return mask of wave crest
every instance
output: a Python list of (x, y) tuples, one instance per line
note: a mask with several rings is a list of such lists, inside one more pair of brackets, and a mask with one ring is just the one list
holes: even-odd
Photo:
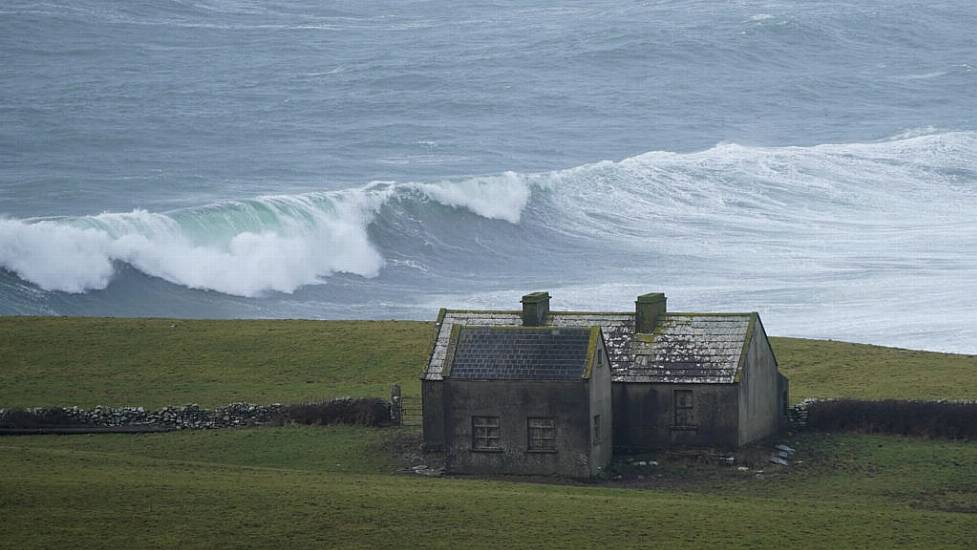
[(51, 220), (0, 220), (0, 266), (45, 290), (76, 293), (107, 288), (115, 272), (114, 262), (124, 262), (145, 273), (185, 287), (251, 297), (270, 291), (291, 293), (301, 286), (320, 283), (331, 274), (342, 272), (370, 278), (378, 275), (386, 261), (369, 240), (368, 229), (382, 206), (395, 197), (408, 200), (416, 191), (445, 206), (464, 208), (483, 217), (518, 223), (523, 209), (529, 200), (530, 190), (515, 175), (430, 184), (385, 185), (379, 183), (358, 189), (290, 196), (270, 196), (244, 201), (233, 201), (166, 213), (151, 213), (144, 210)]
[(531, 184), (527, 182), (523, 176), (511, 171), (501, 175), (467, 179), (459, 182), (443, 182), (427, 184), (415, 184), (414, 187), (432, 199), (446, 206), (465, 208), (478, 215), (490, 219), (504, 220), (517, 225), (520, 221), (523, 211), (529, 202), (532, 191)]
[[(178, 285), (249, 297), (272, 291), (290, 293), (302, 286), (320, 283), (336, 272), (376, 278), (386, 264), (385, 253), (404, 265), (422, 265), (427, 250), (442, 250), (444, 265), (465, 265), (486, 251), (504, 248), (505, 243), (533, 239), (534, 246), (575, 248), (584, 244), (638, 255), (669, 253), (684, 257), (727, 258), (729, 249), (761, 246), (787, 258), (805, 250), (818, 259), (823, 241), (835, 241), (852, 257), (871, 251), (850, 235), (865, 233), (892, 240), (889, 233), (935, 237), (960, 225), (973, 214), (977, 132), (933, 132), (926, 130), (872, 143), (828, 144), (805, 147), (753, 147), (724, 143), (697, 153), (649, 152), (617, 162), (604, 161), (569, 169), (535, 174), (506, 173), (453, 181), (402, 184), (380, 183), (342, 191), (261, 197), (163, 213), (138, 211), (59, 219), (0, 220), (0, 266), (42, 289), (74, 293), (107, 288), (119, 261)], [(426, 207), (431, 202), (519, 226), (501, 237), (440, 215), (443, 211)], [(968, 242), (974, 233), (963, 231), (958, 237)], [(534, 217), (522, 224), (529, 207)], [(377, 242), (371, 242), (371, 227), (376, 229)]]

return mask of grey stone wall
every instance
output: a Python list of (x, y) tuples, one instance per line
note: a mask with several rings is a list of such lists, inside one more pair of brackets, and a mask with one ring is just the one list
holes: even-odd
[[(111, 407), (97, 406), (91, 409), (74, 407), (36, 408), (15, 411), (0, 409), (0, 424), (4, 424), (3, 419), (10, 421), (17, 420), (14, 415), (18, 415), (20, 424), (25, 422), (23, 415), (33, 416), (34, 421), (40, 424), (51, 424), (52, 420), (59, 425), (68, 426), (111, 428), (127, 426), (154, 426), (178, 429), (210, 429), (271, 423), (284, 407), (280, 404), (262, 405), (241, 402), (219, 407), (212, 410), (204, 409), (195, 403), (181, 406), (169, 406), (154, 410), (148, 410), (142, 407)], [(26, 422), (33, 420), (27, 417)]]
[(156, 410), (148, 410), (142, 407), (107, 407), (99, 406), (89, 409), (70, 407), (19, 409), (0, 409), (0, 427), (13, 430), (21, 428), (41, 429), (56, 427), (93, 428), (150, 427), (176, 429), (212, 429), (256, 425), (276, 424), (292, 422), (309, 424), (348, 423), (375, 425), (390, 425), (390, 405), (382, 399), (344, 397), (319, 402), (296, 405), (284, 405), (277, 403), (265, 405), (240, 402), (205, 410), (196, 404), (164, 407)]

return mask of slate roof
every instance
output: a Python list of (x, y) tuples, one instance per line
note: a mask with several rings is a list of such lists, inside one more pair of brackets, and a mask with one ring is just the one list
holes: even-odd
[(733, 383), (742, 364), (741, 359), (745, 353), (753, 315), (749, 314), (700, 314), (666, 315), (652, 335), (640, 335), (634, 339), (632, 346), (634, 360), (623, 379), (634, 382), (669, 383)]
[[(602, 329), (606, 352), (612, 369), (626, 369), (632, 360), (629, 350), (634, 330), (634, 313), (552, 312), (547, 317), (545, 327), (581, 327), (586, 328), (598, 326)], [(428, 366), (422, 378), (428, 380), (441, 380), (445, 360), (452, 329), (455, 325), (468, 326), (490, 326), (517, 327), (522, 326), (521, 311), (467, 311), (445, 310), (439, 317), (440, 327), (432, 352)]]
[(596, 328), (523, 328), (476, 326), (467, 326), (455, 332), (449, 345), (447, 363), (449, 367), (447, 377), (453, 379), (501, 380), (506, 379), (554, 380), (571, 380), (583, 378), (587, 370), (588, 350), (592, 336), (596, 336)]
[[(737, 380), (745, 360), (746, 349), (754, 324), (760, 324), (756, 313), (668, 313), (660, 320), (654, 333), (635, 336), (634, 312), (550, 312), (545, 321), (545, 327), (589, 327), (600, 326), (614, 382), (687, 383), (731, 383)], [(518, 327), (522, 324), (520, 311), (470, 311), (444, 310), (439, 317), (440, 326), (427, 369), (421, 379), (440, 381), (453, 326)]]

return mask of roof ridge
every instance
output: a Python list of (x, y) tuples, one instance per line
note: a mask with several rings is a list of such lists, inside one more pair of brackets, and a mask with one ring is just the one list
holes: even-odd
[[(644, 373), (681, 369), (678, 363), (699, 364), (699, 373), (683, 373), (683, 379), (661, 376), (659, 382), (718, 383), (734, 383), (736, 374), (742, 369), (743, 352), (759, 325), (757, 312), (667, 312), (653, 333), (639, 334), (634, 333), (634, 312), (570, 311), (553, 311), (548, 314), (543, 325), (531, 327), (522, 326), (521, 310), (445, 310), (444, 316), (439, 312), (439, 327), (423, 379), (440, 380), (449, 375), (454, 346), (448, 346), (454, 329), (480, 328), (487, 334), (548, 334), (557, 329), (565, 335), (584, 335), (588, 328), (599, 327), (602, 332), (609, 362), (616, 381), (652, 381)], [(510, 346), (517, 345), (511, 339), (507, 339)], [(542, 352), (552, 357), (554, 352)], [(717, 376), (722, 371), (730, 375)]]

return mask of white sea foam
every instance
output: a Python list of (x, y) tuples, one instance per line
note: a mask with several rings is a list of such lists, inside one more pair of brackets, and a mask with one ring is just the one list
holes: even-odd
[[(636, 293), (666, 290), (679, 310), (760, 310), (774, 334), (825, 337), (943, 351), (977, 352), (977, 300), (973, 281), (977, 279), (977, 132), (940, 132), (929, 128), (874, 142), (793, 147), (756, 147), (725, 143), (696, 153), (651, 152), (617, 162), (604, 162), (523, 178), (537, 188), (550, 189), (532, 211), (544, 215), (532, 222), (574, 238), (573, 243), (592, 242), (615, 255), (589, 251), (566, 257), (565, 277), (532, 284), (552, 290), (562, 309), (627, 308)], [(437, 297), (441, 306), (511, 308), (523, 289), (500, 289)]]
[[(474, 269), (491, 284), (493, 275), (525, 282), (535, 273), (507, 273), (504, 266), (480, 264), (479, 252), (510, 248), (490, 232), (466, 233), (469, 223), (437, 219), (445, 206), (518, 227), (505, 230), (507, 235), (548, 236), (538, 257), (561, 275), (546, 285), (572, 307), (584, 309), (625, 305), (642, 290), (667, 290), (680, 308), (760, 309), (774, 333), (832, 337), (943, 350), (974, 351), (977, 304), (972, 289), (977, 264), (977, 132), (947, 132), (925, 129), (870, 143), (828, 144), (805, 147), (755, 147), (726, 143), (695, 153), (650, 152), (617, 162), (606, 161), (537, 175), (513, 173), (430, 183), (381, 183), (335, 192), (263, 197), (164, 213), (140, 211), (61, 219), (0, 220), (0, 266), (42, 289), (74, 293), (109, 287), (118, 261), (178, 285), (252, 297), (272, 291), (289, 293), (340, 272), (370, 278), (379, 274), (391, 255), (391, 266), (459, 287)], [(392, 249), (389, 241), (371, 242), (371, 227), (405, 214), (420, 231), (451, 231), (454, 235), (424, 234), (424, 248)], [(488, 293), (467, 288), (463, 304), (511, 308), (512, 297), (524, 289), (509, 290), (503, 285)], [(425, 263), (425, 251), (451, 239), (436, 270)], [(385, 230), (400, 231), (405, 225), (392, 222)], [(395, 240), (396, 246), (411, 247), (411, 239)], [(899, 315), (906, 310), (917, 311), (912, 319)], [(444, 207), (425, 208), (429, 201)]]
[(416, 191), (445, 206), (464, 208), (480, 216), (517, 223), (531, 193), (529, 188), (513, 174), (499, 177), (479, 178), (452, 183), (392, 185), (379, 184), (346, 191), (289, 196), (269, 196), (247, 201), (231, 201), (193, 209), (164, 213), (152, 213), (142, 210), (54, 220), (0, 220), (0, 266), (44, 290), (76, 293), (107, 288), (115, 272), (113, 262), (124, 262), (145, 273), (190, 288), (212, 290), (233, 295), (252, 297), (270, 291), (289, 293), (304, 285), (317, 284), (336, 271), (374, 278), (386, 262), (368, 238), (368, 227), (381, 207), (395, 195)]
[[(162, 228), (146, 228), (146, 217), (163, 217), (139, 211), (67, 222), (42, 221), (35, 223), (13, 220), (0, 220), (0, 265), (44, 289), (75, 293), (107, 287), (114, 273), (113, 262), (125, 262), (148, 274), (191, 288), (208, 289), (234, 295), (253, 296), (268, 290), (291, 292), (303, 285), (317, 283), (321, 277), (339, 271), (375, 277), (384, 261), (366, 238), (365, 221), (352, 212), (348, 218), (320, 219), (305, 228), (284, 227), (257, 232), (242, 231), (221, 242), (203, 244), (171, 218)], [(83, 228), (73, 224), (100, 226)]]
[(530, 200), (532, 188), (525, 177), (513, 172), (507, 172), (502, 175), (467, 179), (463, 181), (414, 184), (415, 188), (441, 204), (458, 208), (465, 208), (485, 218), (504, 220), (514, 224), (519, 223), (524, 209)]
[(17, 220), (0, 220), (0, 265), (45, 290), (57, 290), (76, 293), (107, 286), (113, 273), (111, 258), (107, 251), (111, 241), (104, 232), (92, 229), (83, 229), (50, 222), (27, 223)]

